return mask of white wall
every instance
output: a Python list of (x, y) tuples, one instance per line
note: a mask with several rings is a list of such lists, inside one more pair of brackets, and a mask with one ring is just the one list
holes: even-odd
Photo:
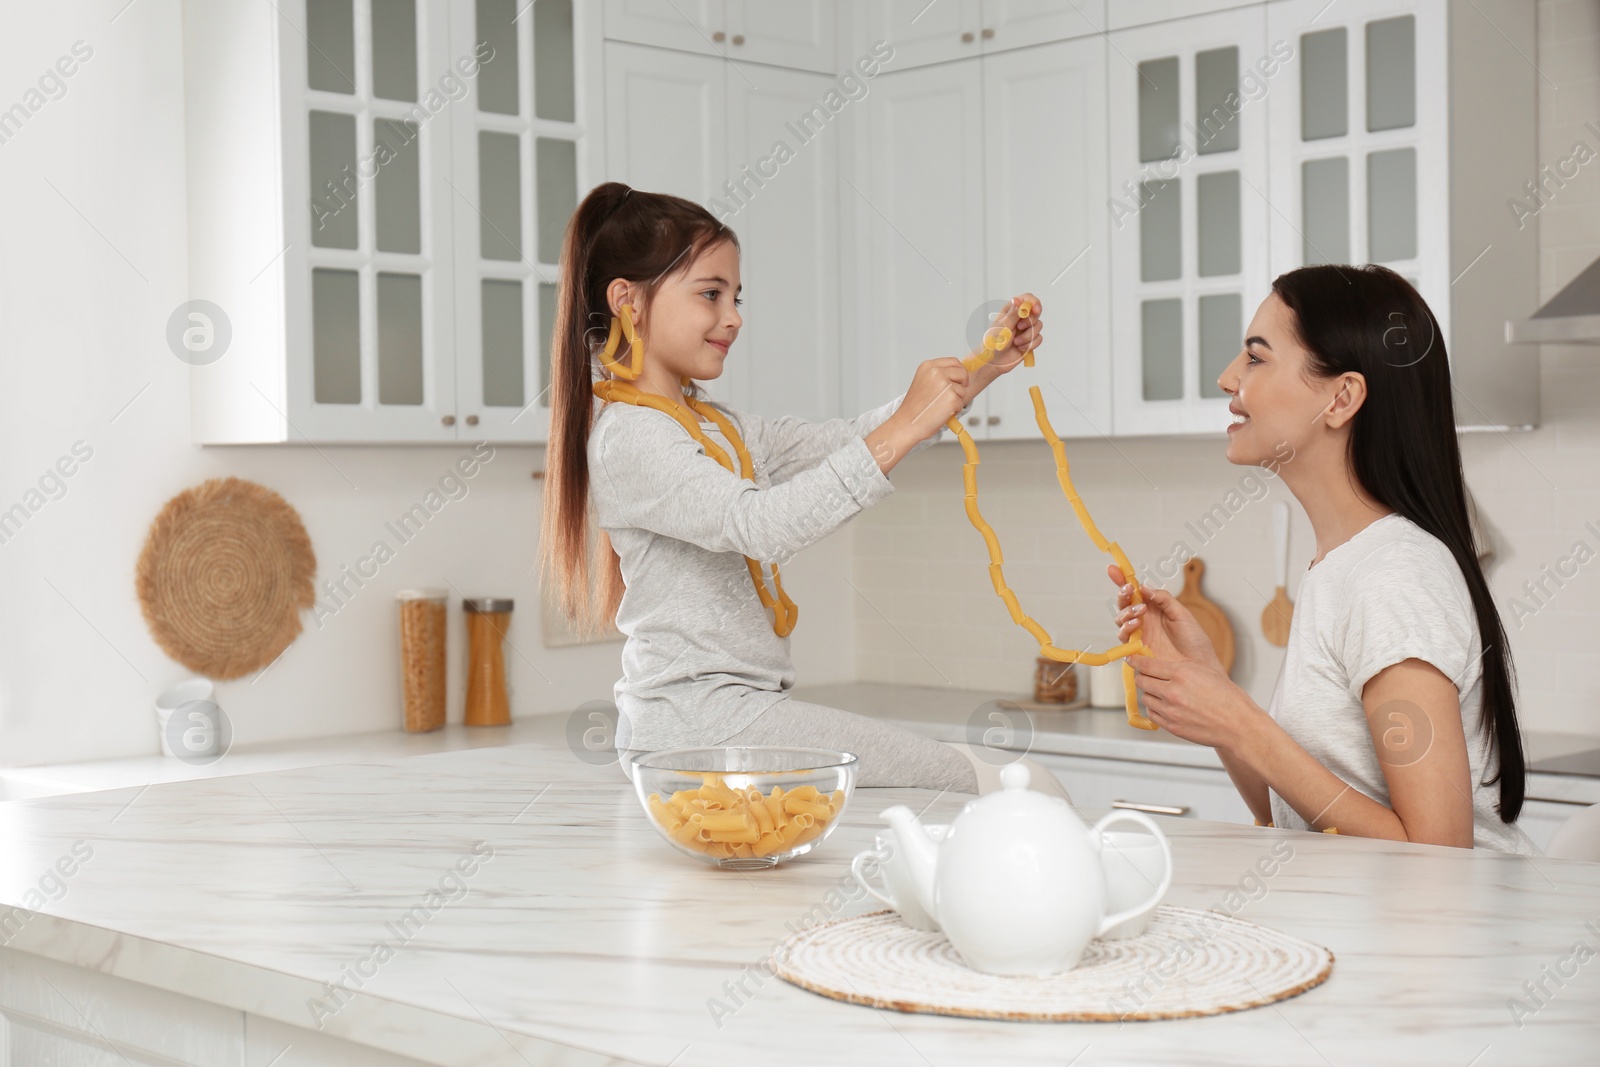
[[(79, 39), (94, 53), (0, 149), (0, 383), (0, 511), (17, 502), (80, 439), (94, 454), (0, 551), (0, 766), (154, 753), (158, 742), (149, 704), (158, 688), (188, 672), (162, 654), (145, 628), (133, 590), (135, 564), (150, 522), (168, 497), (211, 476), (236, 475), (273, 487), (300, 511), (318, 556), (320, 585), (387, 535), (383, 525), (419, 501), (467, 448), (197, 448), (189, 443), (188, 368), (165, 347), (164, 323), (187, 289), (180, 5), (177, 0), (102, 1), (8, 6), (0, 47), (0, 109), (11, 107)], [(506, 595), (517, 599), (508, 658), (515, 714), (567, 710), (588, 699), (608, 698), (619, 670), (620, 643), (546, 650), (541, 642), (534, 560), (543, 448), (500, 449), (488, 466), (320, 630), (308, 612), (307, 630), (265, 674), (218, 686), (239, 743), (397, 727), (400, 721), (394, 591), (408, 586), (453, 584), (469, 595)], [(849, 680), (854, 623), (846, 581), (852, 536), (847, 527), (786, 569), (786, 586), (803, 610), (793, 647), (799, 675), (811, 683)], [(453, 603), (451, 720), (460, 720), (464, 647), (457, 603)]]
[[(1600, 537), (1584, 524), (1600, 529), (1600, 347), (1546, 346), (1542, 358), (1543, 426), (1532, 432), (1462, 436), (1468, 482), (1499, 539), (1500, 553), (1488, 574), (1505, 619), (1520, 680), (1522, 724), (1531, 729), (1600, 735)], [(988, 581), (986, 551), (962, 509), (961, 455), (954, 443), (920, 452), (893, 473), (899, 491), (859, 523), (856, 575), (864, 603), (858, 603), (860, 678), (1031, 692), (1036, 644), (1010, 617)], [(1222, 437), (1202, 440), (1078, 440), (1067, 443), (1074, 481), (1103, 532), (1121, 543), (1141, 569), (1185, 541), (1207, 562), (1206, 593), (1228, 613), (1239, 641), (1235, 679), (1265, 705), (1283, 658), (1260, 635), (1259, 617), (1273, 590), (1270, 514), (1278, 498), (1292, 504), (1291, 571), (1303, 570), (1314, 551), (1309, 522), (1280, 483), (1241, 510), (1204, 547), (1185, 526), (1219, 502), (1248, 473), (1225, 462)], [(1057, 487), (1050, 453), (1043, 443), (1005, 442), (982, 447), (979, 503), (1003, 542), (1007, 581), (1024, 606), (1063, 646), (1105, 648), (1114, 634), (1106, 620), (1105, 558), (1084, 539)], [(1582, 124), (1600, 119), (1600, 4), (1590, 0), (1539, 0), (1540, 163), (1556, 163), (1580, 140), (1600, 153), (1600, 139)], [(1600, 165), (1592, 162), (1539, 214), (1542, 300), (1600, 256)], [(1573, 552), (1579, 540), (1598, 556), (1561, 587), (1531, 602), (1522, 585)], [(1538, 611), (1513, 612), (1513, 597)]]

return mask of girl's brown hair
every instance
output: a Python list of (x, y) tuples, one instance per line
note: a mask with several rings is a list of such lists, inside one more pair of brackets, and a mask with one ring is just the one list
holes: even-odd
[[(546, 454), (546, 474), (537, 565), (541, 583), (554, 580), (560, 609), (581, 636), (597, 635), (612, 625), (624, 590), (619, 558), (602, 528), (597, 537), (598, 572), (591, 590), (588, 439), (601, 403), (592, 393), (593, 383), (604, 376), (597, 356), (606, 339), (612, 316), (605, 289), (615, 278), (640, 283), (636, 315), (645, 319), (656, 291), (667, 274), (686, 269), (702, 253), (724, 240), (738, 248), (737, 236), (701, 206), (676, 196), (633, 190), (620, 182), (606, 182), (593, 189), (577, 208), (567, 227), (563, 243), (557, 306), (551, 346), (551, 419)], [(616, 356), (626, 355), (625, 342)]]

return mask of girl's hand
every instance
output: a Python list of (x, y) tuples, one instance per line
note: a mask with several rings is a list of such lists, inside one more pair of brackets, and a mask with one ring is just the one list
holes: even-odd
[[(990, 329), (1005, 328), (1013, 333), (1009, 344), (995, 352), (987, 367), (993, 367), (996, 375), (1006, 373), (1022, 362), (1023, 354), (1038, 348), (1042, 341), (1041, 302), (1033, 293), (1026, 293), (1012, 298), (1008, 305), (995, 319)], [(1017, 312), (1022, 303), (1030, 307), (1030, 314), (1026, 319), (1019, 318)]]
[(1155, 657), (1168, 660), (1191, 660), (1210, 665), (1226, 678), (1210, 638), (1199, 625), (1191, 612), (1166, 591), (1140, 585), (1143, 604), (1133, 604), (1132, 587), (1119, 567), (1111, 563), (1106, 571), (1118, 588), (1116, 620), (1119, 642), (1127, 642), (1136, 629)]
[(1226, 752), (1245, 740), (1246, 736), (1265, 714), (1241, 688), (1229, 679), (1213, 655), (1211, 663), (1195, 659), (1170, 659), (1141, 655), (1127, 657), (1136, 672), (1136, 683), (1142, 695), (1145, 712), (1151, 720), (1174, 736)]
[(906, 395), (893, 416), (917, 442), (930, 438), (966, 405), (970, 396), (971, 378), (961, 360), (953, 357), (923, 361), (918, 367)]

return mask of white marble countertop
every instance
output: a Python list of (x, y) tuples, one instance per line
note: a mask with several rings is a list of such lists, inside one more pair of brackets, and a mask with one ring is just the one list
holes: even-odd
[[(1164, 731), (1145, 731), (1128, 728), (1124, 709), (1082, 708), (1071, 710), (1032, 710), (1025, 713), (1032, 735), (1016, 747), (1042, 753), (1105, 758), (1190, 767), (1223, 769), (1215, 750), (1180, 739)], [(940, 740), (979, 743), (988, 721), (975, 713), (991, 700), (1026, 701), (1024, 696), (992, 694), (947, 687), (922, 687), (886, 683), (860, 682), (794, 687), (795, 698), (891, 720)], [(1575, 803), (1600, 803), (1600, 778), (1567, 774), (1528, 774), (1529, 797)], [(1530, 731), (1523, 734), (1528, 762), (1600, 748), (1600, 738), (1586, 735)]]
[[(237, 746), (216, 763), (196, 767), (176, 758), (155, 755), (44, 766), (0, 769), (0, 801), (381, 758), (416, 755), (519, 743), (532, 739), (537, 715), (498, 728), (473, 728), (454, 723), (434, 732), (414, 734), (393, 730)], [(1033, 710), (1025, 714), (1032, 734), (1017, 745), (1030, 751), (1222, 770), (1214, 750), (1172, 737), (1164, 731), (1148, 732), (1128, 729), (1122, 709)], [(992, 700), (1024, 700), (1022, 694), (997, 694), (965, 689), (868, 682), (796, 686), (794, 697), (888, 719), (942, 740), (977, 742), (988, 722), (973, 714)], [(1580, 803), (1600, 803), (1600, 778), (1574, 775), (1531, 774), (1529, 796)], [(1530, 761), (1600, 748), (1600, 738), (1582, 735), (1530, 732), (1524, 735)]]
[[(387, 941), (394, 951), (335, 1014), (320, 1013), (323, 1032), (440, 1064), (868, 1065), (1228, 1063), (1546, 1064), (1592, 1062), (1600, 1034), (1600, 964), (1591, 960), (1519, 1029), (1507, 1001), (1568, 961), (1579, 941), (1600, 948), (1600, 865), (1167, 819), (1178, 873), (1168, 903), (1217, 907), (1231, 890), (1250, 894), (1239, 916), (1329, 946), (1338, 960), (1327, 984), (1277, 1005), (1214, 1018), (1126, 1024), (1019, 1024), (900, 1014), (830, 1001), (760, 974), (756, 967), (792, 929), (877, 906), (842, 894), (850, 855), (869, 844), (881, 808), (902, 801), (938, 820), (953, 816), (964, 798), (915, 790), (859, 791), (831, 839), (813, 855), (759, 875), (716, 871), (686, 860), (657, 838), (616, 767), (584, 764), (566, 748), (564, 715), (529, 720), (530, 743), (27, 800), (0, 805), (0, 903), (15, 905), (77, 840), (93, 849), (59, 896), (21, 924), (9, 947), (312, 1029), (319, 997)], [(481, 857), (461, 898), (443, 905), (402, 943), (392, 927), (476, 847)], [(1262, 881), (1252, 865), (1284, 838), (1295, 855)], [(742, 980), (749, 993), (719, 1025), (709, 1007)]]

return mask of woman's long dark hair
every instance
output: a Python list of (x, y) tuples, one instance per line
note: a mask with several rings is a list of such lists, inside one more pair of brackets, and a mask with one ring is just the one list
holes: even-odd
[(1351, 423), (1349, 465), (1361, 487), (1376, 500), (1443, 542), (1456, 560), (1471, 595), (1483, 651), (1481, 729), (1499, 758), (1499, 815), (1507, 824), (1517, 820), (1524, 801), (1526, 767), (1515, 707), (1513, 668), (1501, 620), (1478, 559), (1469, 514), (1453, 409), (1452, 386), (1445, 347), (1436, 318), (1412, 285), (1392, 270), (1379, 266), (1317, 265), (1279, 275), (1271, 288), (1294, 314), (1299, 338), (1309, 354), (1309, 372), (1324, 379), (1353, 371), (1365, 376), (1367, 397)]
[[(553, 579), (560, 608), (582, 636), (601, 633), (613, 623), (624, 588), (619, 559), (603, 529), (598, 536), (599, 574), (592, 593), (588, 552), (591, 532), (587, 446), (598, 404), (591, 387), (600, 374), (597, 354), (606, 338), (612, 314), (605, 290), (615, 278), (641, 283), (636, 312), (643, 319), (663, 279), (723, 240), (739, 247), (735, 234), (701, 206), (676, 196), (633, 190), (620, 182), (606, 182), (593, 189), (577, 208), (565, 231), (551, 350), (551, 421), (546, 453), (546, 473), (537, 566), (541, 582)], [(625, 343), (617, 358), (626, 357)]]

